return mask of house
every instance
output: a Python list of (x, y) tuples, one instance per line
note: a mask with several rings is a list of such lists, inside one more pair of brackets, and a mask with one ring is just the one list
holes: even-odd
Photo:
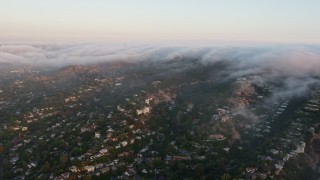
[(72, 166), (68, 169), (72, 172), (75, 173), (79, 172), (79, 170), (76, 166)]
[(18, 156), (14, 156), (16, 157), (12, 157), (10, 160), (10, 164), (11, 163), (14, 165), (19, 159), (19, 157)]
[(121, 158), (129, 156), (131, 154), (128, 152), (124, 152), (117, 155), (119, 156), (117, 157)]
[(66, 179), (70, 177), (70, 173), (68, 172), (61, 174), (62, 179)]
[(144, 153), (148, 151), (148, 148), (144, 148), (140, 150), (140, 153)]
[(127, 172), (125, 172), (124, 175), (128, 177), (132, 175)]
[(115, 166), (113, 166), (111, 167), (112, 171), (116, 171), (117, 169), (117, 167)]
[(99, 171), (103, 174), (104, 174), (108, 172), (109, 172), (110, 168), (108, 167), (106, 167), (102, 169)]
[(303, 142), (302, 141), (301, 145), (298, 145), (296, 150), (294, 151), (297, 153), (304, 153), (305, 147), (306, 144)]
[(283, 160), (286, 161), (287, 161), (292, 157), (294, 156), (290, 154), (286, 154), (284, 158), (283, 156)]
[(151, 103), (149, 102), (153, 100), (153, 98), (151, 96), (149, 99), (148, 97), (145, 101), (145, 103), (149, 105)]
[(113, 118), (112, 117), (112, 113), (109, 113), (107, 117), (109, 119)]
[(105, 148), (103, 149), (102, 149), (98, 152), (101, 154), (106, 154), (108, 151), (109, 150)]
[(82, 169), (84, 169), (84, 171), (90, 172), (94, 172), (95, 171), (95, 167), (93, 166), (86, 166)]
[(95, 138), (99, 139), (101, 136), (100, 132), (95, 132)]
[(218, 120), (219, 118), (219, 116), (215, 114), (212, 116), (214, 120)]
[(127, 123), (126, 119), (125, 121), (124, 119), (121, 123), (122, 126), (125, 126)]
[(173, 156), (173, 160), (177, 161), (178, 159), (178, 161), (181, 160), (191, 160), (191, 157), (189, 156)]
[(205, 160), (207, 158), (204, 156), (196, 156), (195, 159), (198, 160)]
[(151, 111), (150, 107), (146, 107), (140, 110), (136, 110), (137, 115), (145, 114), (145, 115), (150, 113), (150, 109)]
[(91, 128), (86, 127), (82, 127), (81, 129), (81, 133), (83, 133), (91, 130), (89, 129)]
[(98, 163), (100, 164), (95, 165), (95, 169), (100, 169), (104, 167), (104, 164), (102, 163)]
[(274, 149), (270, 149), (270, 152), (275, 155), (279, 154), (279, 150)]
[(221, 122), (225, 122), (231, 119), (229, 116), (225, 116), (221, 117)]
[(111, 138), (112, 137), (112, 133), (108, 133), (107, 138)]
[(117, 105), (117, 110), (123, 112), (126, 110), (122, 108), (121, 109), (120, 105)]
[(252, 174), (256, 171), (257, 171), (257, 168), (253, 168), (250, 167), (246, 168), (246, 172)]
[(224, 151), (229, 152), (230, 148), (226, 147), (227, 148), (223, 148)]
[(24, 143), (28, 143), (32, 140), (31, 139), (27, 139), (22, 141), (24, 141)]
[(171, 161), (172, 160), (172, 156), (167, 155), (165, 159), (167, 161)]
[(144, 170), (143, 168), (142, 173), (147, 174), (148, 172), (145, 168)]
[(13, 127), (12, 129), (15, 131), (20, 130), (20, 127)]
[(127, 146), (128, 142), (126, 141), (124, 141), (120, 143), (123, 147)]
[(141, 110), (136, 110), (137, 115), (139, 115), (143, 113), (143, 111)]
[(142, 139), (141, 136), (137, 136), (137, 137), (134, 138), (140, 140)]
[(109, 133), (113, 133), (114, 131), (111, 127), (106, 131)]
[(282, 170), (283, 168), (283, 166), (279, 164), (275, 164), (275, 168), (279, 170)]
[(209, 139), (216, 140), (220, 141), (225, 140), (225, 136), (221, 134), (211, 134), (210, 136), (209, 134)]

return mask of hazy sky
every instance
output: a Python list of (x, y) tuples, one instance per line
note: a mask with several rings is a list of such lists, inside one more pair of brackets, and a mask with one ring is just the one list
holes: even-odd
[(253, 41), (276, 42), (311, 43), (320, 43), (320, 0), (315, 0), (0, 0), (0, 42), (9, 41), (62, 41), (115, 42), (120, 41), (124, 42), (175, 41), (185, 41), (189, 42), (206, 41)]

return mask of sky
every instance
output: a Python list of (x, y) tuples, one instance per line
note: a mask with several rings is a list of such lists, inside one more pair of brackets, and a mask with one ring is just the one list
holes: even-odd
[(69, 42), (221, 42), (270, 42), (299, 43), (320, 43), (320, 25), (319, 21), (320, 13), (320, 0), (269, 0), (265, 1), (259, 0), (142, 0), (23, 0), (0, 0), (0, 42), (44, 42), (48, 41)]

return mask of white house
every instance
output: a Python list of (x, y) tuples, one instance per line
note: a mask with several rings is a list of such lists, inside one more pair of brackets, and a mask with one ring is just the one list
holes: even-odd
[(93, 166), (85, 166), (84, 169), (85, 171), (90, 172), (94, 172), (95, 171), (95, 167)]
[(126, 141), (124, 141), (120, 143), (123, 147), (127, 146), (128, 142)]

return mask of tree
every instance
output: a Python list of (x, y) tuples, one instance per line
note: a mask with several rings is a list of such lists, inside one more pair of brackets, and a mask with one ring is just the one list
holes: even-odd
[(156, 168), (163, 168), (165, 164), (164, 163), (161, 158), (156, 158), (153, 162), (153, 166)]
[(0, 154), (4, 152), (4, 148), (0, 143)]
[(84, 177), (83, 175), (83, 180), (91, 180), (92, 179), (90, 175), (85, 175)]
[(201, 177), (204, 173), (204, 171), (205, 169), (203, 164), (199, 163), (195, 166), (197, 167), (195, 169), (197, 176), (197, 177)]
[(60, 162), (62, 165), (68, 162), (68, 155), (66, 154), (62, 154), (60, 157)]
[(42, 171), (46, 173), (50, 172), (51, 167), (49, 162), (47, 161), (46, 161), (42, 168)]
[(230, 180), (231, 178), (231, 177), (228, 173), (224, 173), (221, 178), (221, 180)]
[(186, 167), (187, 165), (183, 162), (179, 161), (177, 164), (177, 174), (180, 175), (184, 175), (186, 171)]

